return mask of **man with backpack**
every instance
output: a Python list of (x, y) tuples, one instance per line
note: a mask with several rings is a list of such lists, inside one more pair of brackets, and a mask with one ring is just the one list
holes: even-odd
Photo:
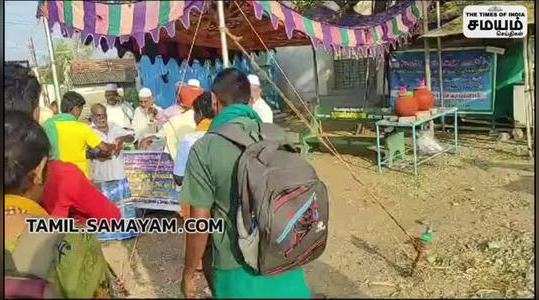
[[(278, 195), (270, 199), (259, 197), (265, 183), (260, 182), (258, 187), (251, 187), (244, 175), (259, 179), (261, 172), (252, 166), (252, 162), (247, 155), (253, 147), (245, 145), (250, 144), (262, 149), (258, 152), (289, 158), (283, 151), (266, 151), (273, 143), (264, 144), (261, 137), (264, 133), (261, 119), (249, 105), (250, 85), (246, 75), (234, 68), (228, 68), (217, 74), (212, 89), (213, 105), (216, 116), (212, 122), (209, 132), (196, 142), (189, 153), (182, 191), (182, 201), (190, 206), (190, 217), (195, 218), (220, 218), (224, 220), (224, 233), (212, 233), (212, 274), (211, 279), (213, 296), (217, 298), (310, 298), (311, 294), (306, 282), (302, 265), (319, 256), (324, 249), (327, 235), (327, 194), (310, 193), (310, 188), (297, 190), (298, 185), (292, 185), (288, 191), (280, 189)], [(197, 292), (197, 281), (203, 277), (197, 270), (197, 266), (204, 253), (208, 240), (207, 232), (186, 235), (185, 265), (183, 270), (182, 287), (185, 297), (194, 297)], [(256, 214), (260, 211), (269, 212), (277, 225), (282, 227), (280, 231), (273, 232), (274, 226)], [(325, 187), (317, 179), (312, 167), (305, 175), (311, 179), (308, 186), (323, 187), (321, 192), (325, 193)], [(276, 236), (287, 250), (281, 252), (267, 236)], [(299, 156), (291, 160), (294, 166), (304, 167), (300, 161)], [(282, 222), (280, 218), (281, 210), (291, 219)], [(263, 203), (269, 204), (270, 209), (262, 210)], [(309, 249), (303, 249), (303, 242), (309, 242)], [(256, 189), (248, 192), (241, 191), (250, 188)], [(326, 201), (319, 204), (318, 198)], [(269, 135), (269, 139), (278, 138)], [(319, 212), (319, 205), (324, 206)], [(268, 180), (276, 177), (268, 176)]]

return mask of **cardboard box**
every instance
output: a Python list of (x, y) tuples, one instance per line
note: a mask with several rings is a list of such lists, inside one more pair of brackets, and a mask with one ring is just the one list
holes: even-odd
[(410, 116), (408, 117), (399, 117), (399, 118), (398, 122), (401, 123), (412, 123), (416, 121), (416, 117), (414, 116)]
[(394, 122), (398, 121), (399, 116), (398, 118), (398, 116), (385, 115), (387, 116), (383, 116), (383, 120), (384, 119), (388, 121)]
[(416, 111), (416, 116), (418, 120), (425, 119), (429, 118), (431, 116), (431, 112), (429, 111), (418, 111), (417, 113)]

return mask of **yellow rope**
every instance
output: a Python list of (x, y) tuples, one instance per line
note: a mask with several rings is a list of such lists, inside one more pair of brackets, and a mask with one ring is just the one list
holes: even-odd
[[(187, 58), (187, 63), (184, 70), (182, 80), (180, 84), (179, 90), (181, 90), (181, 88), (185, 79), (185, 75), (186, 73), (185, 71), (189, 62), (196, 39), (202, 18), (204, 11), (201, 11), (198, 20), (190, 47)], [(132, 261), (135, 253), (137, 244), (141, 235), (136, 236), (128, 261), (130, 265)], [(123, 284), (124, 276), (125, 260), (121, 268), (120, 276), (120, 280)], [(146, 214), (146, 209), (144, 209), (143, 213), (142, 218), (144, 218)], [(160, 158), (159, 162), (160, 164), (161, 160)], [(156, 167), (159, 167), (159, 163), (158, 166)]]
[[(347, 161), (343, 159), (341, 154), (336, 149), (329, 139), (323, 136), (320, 136), (321, 143), (347, 168), (355, 182), (362, 186), (364, 186), (367, 193), (372, 199), (389, 217), (411, 241), (417, 250), (417, 242), (378, 199), (360, 179)], [(282, 92), (276, 85), (254, 60), (252, 56), (244, 49), (238, 41), (238, 38), (234, 36), (226, 29), (227, 34), (243, 53), (245, 55), (250, 58), (252, 64), (258, 68), (259, 73), (263, 74), (266, 80), (270, 82), (279, 93), (280, 95), (300, 119), (302, 121), (308, 126), (310, 130), (314, 132), (316, 130), (300, 112), (295, 106)], [(290, 86), (313, 120), (315, 120), (315, 116), (310, 110), (305, 102), (299, 93), (292, 84), (279, 64), (276, 60), (274, 60), (277, 66)], [(233, 1), (242, 14), (253, 31), (257, 36), (261, 43), (267, 51), (270, 51), (250, 21), (236, 1)]]

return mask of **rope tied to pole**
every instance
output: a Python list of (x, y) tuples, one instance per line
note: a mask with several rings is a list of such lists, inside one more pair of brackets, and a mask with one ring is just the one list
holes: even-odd
[[(339, 161), (349, 172), (356, 183), (361, 187), (365, 187), (365, 191), (373, 202), (377, 204), (403, 233), (411, 242), (414, 248), (417, 252), (421, 252), (421, 245), (416, 238), (412, 237), (408, 232), (382, 203), (377, 198), (362, 181), (346, 160), (342, 156), (328, 138), (322, 135), (320, 139), (322, 143)], [(283, 99), (289, 106), (300, 120), (308, 126), (314, 133), (322, 127), (316, 128), (305, 118), (294, 104), (288, 99), (277, 85), (271, 80), (267, 74), (256, 62), (253, 56), (248, 53), (239, 42), (240, 38), (234, 35), (227, 29), (225, 32), (245, 56), (249, 57), (252, 64), (256, 68), (258, 73), (263, 75), (264, 79), (268, 81), (278, 92)], [(277, 67), (281, 72), (284, 78), (292, 89), (311, 118), (316, 119), (313, 113), (309, 108), (303, 98), (291, 82), (278, 62), (273, 58)], [(244, 12), (236, 1), (233, 1), (243, 16), (266, 50), (269, 51), (269, 49), (264, 42)]]
[[(187, 63), (184, 67), (182, 79), (180, 85), (178, 89), (178, 94), (183, 85), (185, 78), (186, 74), (186, 70), (188, 66), (188, 63), (192, 54), (192, 52), (198, 33), (202, 18), (204, 13), (202, 10), (199, 15), (197, 23), (193, 37), (188, 54), (187, 59)], [(131, 265), (136, 249), (140, 236), (141, 235), (137, 235), (134, 242), (129, 258), (127, 262)], [(124, 278), (125, 272), (124, 274), (125, 266), (125, 260), (122, 265), (119, 277), (120, 285), (125, 286), (124, 282), (125, 276)], [(142, 218), (144, 218), (146, 214), (146, 209), (143, 210)], [(157, 166), (158, 169), (162, 160), (163, 159), (159, 159)], [(169, 122), (171, 121), (166, 121)]]

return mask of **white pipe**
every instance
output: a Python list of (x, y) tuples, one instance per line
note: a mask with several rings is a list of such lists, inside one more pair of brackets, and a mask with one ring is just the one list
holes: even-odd
[(218, 1), (217, 2), (217, 6), (219, 21), (219, 27), (221, 43), (223, 62), (224, 69), (225, 68), (229, 67), (229, 60), (227, 43), (226, 36), (226, 26), (224, 12), (224, 5), (222, 0)]
[(529, 72), (528, 57), (528, 37), (526, 36), (523, 40), (523, 48), (524, 70), (525, 91), (526, 103), (526, 110), (525, 108), (526, 116), (526, 131), (528, 152), (530, 159), (533, 159), (532, 141), (531, 132), (531, 126), (530, 121), (533, 117), (531, 111), (532, 113), (532, 98), (531, 93), (529, 76), (530, 76)]
[(57, 71), (55, 63), (54, 52), (52, 40), (49, 27), (48, 22), (45, 17), (42, 18), (44, 25), (47, 40), (49, 53), (51, 64), (51, 68), (52, 72), (53, 80), (55, 95), (56, 100), (59, 108), (61, 104), (60, 92), (58, 80)]
[[(443, 92), (443, 84), (442, 61), (442, 50), (441, 37), (437, 37), (438, 55), (438, 69), (439, 91), (439, 96), (440, 104), (442, 108), (445, 107)], [(436, 1), (437, 21), (437, 28), (440, 29), (441, 27), (441, 17), (440, 4), (440, 0)], [(445, 117), (442, 117), (442, 130), (445, 131)]]
[[(443, 90), (443, 85), (442, 64), (442, 51), (441, 38), (437, 36), (438, 54), (438, 70), (440, 97), (440, 99), (441, 107), (445, 107), (444, 103)], [(441, 18), (440, 5), (440, 1), (436, 1), (437, 19), (437, 28), (440, 29), (441, 27)]]
[[(428, 90), (431, 90), (431, 77), (430, 62), (430, 58), (429, 43), (428, 38), (424, 38), (425, 60), (425, 79)], [(426, 1), (422, 1), (423, 15), (423, 24), (424, 32), (427, 33), (428, 31), (428, 12), (427, 5), (428, 5)]]

